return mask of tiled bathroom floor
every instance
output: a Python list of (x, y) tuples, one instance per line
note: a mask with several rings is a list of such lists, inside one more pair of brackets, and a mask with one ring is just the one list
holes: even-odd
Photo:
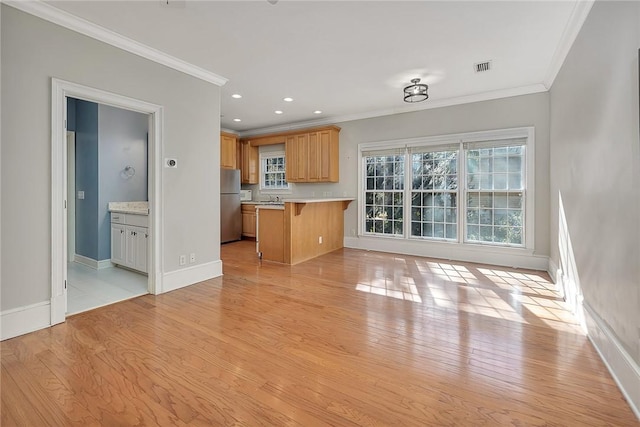
[(72, 261), (68, 266), (67, 311), (67, 315), (75, 314), (120, 301), (147, 294), (147, 283), (148, 279), (146, 275), (136, 273), (122, 268), (114, 267), (97, 270)]

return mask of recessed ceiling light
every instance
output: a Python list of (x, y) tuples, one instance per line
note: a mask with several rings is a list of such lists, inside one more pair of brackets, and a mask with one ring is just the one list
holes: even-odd
[(283, 114), (283, 111), (279, 110), (278, 110), (277, 111), (276, 109), (275, 114), (280, 114), (278, 115)]
[(293, 98), (287, 97), (286, 97), (282, 99), (286, 102), (292, 102), (293, 100)]
[(316, 110), (312, 113), (316, 114), (320, 114), (323, 112), (320, 110)]
[(232, 96), (231, 94), (232, 98), (238, 99), (242, 98), (242, 95), (238, 94), (232, 94)]
[(236, 122), (241, 122), (241, 119), (237, 118), (234, 118), (233, 121)]

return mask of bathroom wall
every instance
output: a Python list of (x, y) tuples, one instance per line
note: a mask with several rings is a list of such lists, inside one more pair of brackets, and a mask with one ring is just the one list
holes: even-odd
[[(92, 102), (76, 100), (75, 105), (76, 159), (76, 213), (76, 254), (92, 259), (98, 260), (98, 225), (97, 221), (98, 207), (98, 105)], [(84, 199), (78, 197), (79, 192), (84, 192)]]
[[(147, 183), (148, 141), (147, 142), (149, 116), (145, 114), (125, 110), (100, 104), (98, 108), (98, 198), (97, 220), (98, 234), (98, 260), (110, 259), (111, 246), (110, 241), (110, 216), (108, 209), (108, 202), (135, 201), (148, 201)], [(129, 167), (128, 174), (124, 168)]]

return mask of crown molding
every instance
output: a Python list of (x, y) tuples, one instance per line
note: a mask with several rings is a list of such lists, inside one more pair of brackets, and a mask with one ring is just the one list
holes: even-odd
[(536, 84), (532, 85), (486, 92), (470, 95), (438, 100), (428, 100), (416, 106), (415, 105), (348, 115), (330, 116), (320, 119), (252, 129), (243, 131), (231, 131), (242, 137), (253, 136), (263, 134), (280, 132), (351, 121), (360, 120), (405, 113), (472, 103), (537, 93), (549, 91), (544, 84)]
[(40, 0), (27, 1), (1, 0), (4, 4), (68, 29), (121, 49), (141, 57), (221, 87), (229, 80), (223, 77), (197, 66), (162, 52), (156, 49), (141, 43), (67, 12), (54, 7)]
[(559, 43), (551, 60), (547, 74), (543, 82), (546, 88), (550, 89), (567, 56), (589, 13), (596, 0), (577, 0), (575, 4), (568, 22), (564, 30)]

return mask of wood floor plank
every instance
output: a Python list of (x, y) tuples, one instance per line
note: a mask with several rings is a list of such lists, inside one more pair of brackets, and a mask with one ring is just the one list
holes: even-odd
[(294, 266), (260, 261), (254, 254), (255, 244), (243, 241), (222, 245), (224, 276), (158, 296), (149, 295), (69, 317), (64, 324), (3, 342), (0, 347), (2, 387), (0, 391), (1, 425), (186, 425), (306, 426), (549, 425), (640, 425), (598, 355), (543, 272), (373, 252), (343, 249)]

